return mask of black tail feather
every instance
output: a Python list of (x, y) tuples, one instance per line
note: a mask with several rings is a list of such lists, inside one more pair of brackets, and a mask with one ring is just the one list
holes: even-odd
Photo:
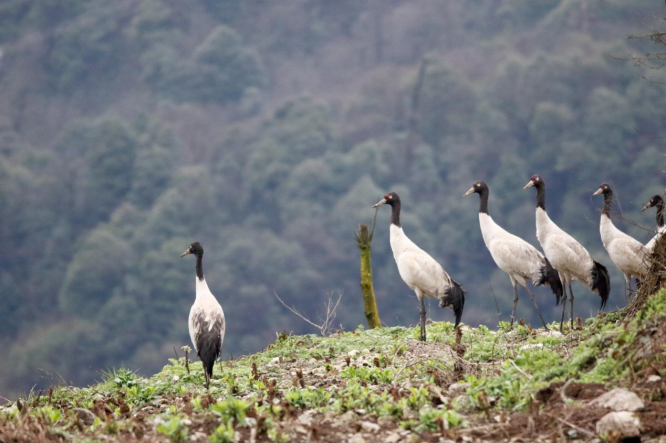
[(605, 266), (595, 261), (592, 270), (592, 285), (591, 290), (596, 293), (601, 297), (601, 301), (600, 310), (604, 309), (609, 297), (610, 289), (610, 280), (607, 269)]
[(457, 328), (461, 319), (465, 302), (465, 292), (460, 284), (453, 280), (452, 279), (452, 284), (445, 292), (444, 296), (440, 298), (440, 307), (444, 308), (447, 307), (453, 310), (455, 317), (455, 327)]
[(563, 286), (558, 272), (554, 269), (549, 261), (545, 258), (546, 264), (540, 269), (541, 276), (537, 282), (537, 286), (544, 285), (550, 286), (553, 293), (556, 297), (556, 306), (560, 304), (563, 293)]
[(209, 322), (204, 320), (199, 320), (200, 328), (202, 332), (197, 335), (196, 340), (196, 345), (198, 357), (200, 358), (207, 376), (207, 385), (212, 377), (215, 362), (221, 353), (222, 339), (222, 331), (224, 331), (224, 319), (220, 317), (213, 322), (213, 327), (209, 327)]

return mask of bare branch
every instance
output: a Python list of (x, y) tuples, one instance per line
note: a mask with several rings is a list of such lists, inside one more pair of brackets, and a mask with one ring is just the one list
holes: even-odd
[(315, 323), (302, 314), (295, 308), (286, 304), (275, 291), (274, 295), (283, 306), (307, 323), (319, 330), (321, 335), (325, 336), (329, 335), (333, 322), (336, 317), (336, 310), (339, 304), (343, 294), (340, 292), (335, 303), (333, 303), (332, 294), (330, 294), (326, 303), (325, 302), (326, 310), (325, 318), (319, 318), (323, 321), (321, 325)]

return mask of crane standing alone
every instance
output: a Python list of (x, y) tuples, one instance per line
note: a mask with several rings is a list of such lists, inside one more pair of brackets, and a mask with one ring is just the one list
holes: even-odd
[(385, 204), (391, 205), (392, 213), (390, 229), (390, 244), (401, 278), (415, 292), (420, 304), (420, 320), (421, 332), (420, 337), (421, 341), (426, 341), (426, 314), (424, 300), (424, 296), (432, 297), (439, 299), (440, 307), (453, 309), (455, 316), (455, 328), (459, 325), (465, 303), (465, 293), (460, 284), (456, 282), (448, 275), (437, 261), (411, 241), (405, 234), (400, 223), (401, 200), (395, 192), (389, 192), (383, 199), (373, 206), (375, 208)]
[(208, 390), (213, 373), (214, 363), (220, 355), (225, 333), (225, 317), (221, 306), (209, 289), (204, 277), (202, 262), (204, 252), (203, 248), (199, 242), (193, 242), (180, 258), (193, 253), (196, 257), (196, 299), (191, 308), (188, 321), (188, 326), (190, 337), (204, 368), (205, 386)]
[(480, 181), (475, 183), (463, 196), (467, 196), (473, 193), (479, 194), (479, 222), (484, 242), (497, 266), (503, 271), (509, 275), (514, 291), (514, 302), (511, 317), (511, 326), (513, 326), (517, 304), (519, 299), (518, 295), (517, 284), (523, 286), (528, 293), (546, 330), (549, 329), (538, 307), (534, 293), (528, 287), (526, 279), (531, 279), (536, 286), (544, 284), (549, 285), (556, 297), (556, 306), (562, 297), (563, 288), (557, 271), (553, 268), (548, 260), (533, 246), (522, 239), (506, 231), (496, 223), (488, 213), (488, 204), (489, 188), (485, 182)]

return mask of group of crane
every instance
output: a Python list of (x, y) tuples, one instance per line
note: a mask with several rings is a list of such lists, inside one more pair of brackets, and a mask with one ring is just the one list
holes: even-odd
[[(538, 307), (535, 295), (530, 289), (527, 280), (531, 280), (536, 286), (549, 285), (556, 298), (556, 304), (563, 303), (559, 328), (562, 333), (567, 299), (570, 299), (570, 316), (572, 329), (574, 320), (574, 295), (571, 281), (578, 280), (601, 297), (600, 311), (606, 305), (610, 291), (610, 279), (606, 267), (593, 259), (589, 252), (577, 241), (553, 222), (547, 214), (545, 202), (545, 183), (541, 175), (534, 175), (523, 189), (536, 188), (536, 232), (543, 254), (526, 241), (508, 232), (494, 222), (488, 211), (489, 186), (483, 181), (476, 182), (464, 195), (479, 194), (479, 221), (483, 240), (497, 266), (508, 274), (514, 290), (513, 310), (511, 316), (511, 326), (513, 326), (518, 298), (517, 284), (521, 285), (527, 291), (544, 326), (549, 329)], [(426, 341), (426, 314), (424, 300), (425, 296), (438, 299), (440, 306), (452, 309), (455, 315), (455, 328), (459, 325), (465, 302), (465, 292), (460, 284), (451, 278), (437, 261), (411, 241), (405, 234), (400, 223), (401, 199), (395, 192), (389, 192), (382, 200), (375, 204), (374, 208), (387, 204), (391, 206), (390, 245), (401, 277), (408, 287), (414, 291), (420, 303), (420, 340)], [(664, 202), (661, 196), (655, 195), (642, 210), (657, 207), (657, 231), (655, 236), (645, 245), (616, 228), (610, 218), (610, 211), (613, 195), (610, 185), (603, 183), (593, 195), (604, 195), (604, 203), (600, 224), (600, 231), (602, 242), (615, 266), (623, 273), (626, 282), (625, 293), (628, 299), (631, 289), (631, 278), (643, 279), (648, 271), (650, 257), (657, 239), (664, 232)]]
[[(572, 328), (574, 315), (574, 295), (571, 285), (572, 280), (579, 280), (602, 298), (600, 309), (605, 306), (610, 292), (610, 281), (606, 267), (596, 261), (582, 245), (555, 224), (547, 215), (545, 203), (545, 184), (542, 176), (534, 175), (524, 188), (536, 187), (536, 232), (544, 254), (522, 239), (506, 231), (493, 221), (488, 211), (489, 187), (482, 181), (476, 182), (463, 196), (479, 193), (479, 221), (484, 242), (497, 266), (509, 275), (514, 291), (514, 303), (510, 321), (513, 326), (518, 298), (517, 284), (521, 285), (528, 293), (546, 329), (547, 325), (540, 311), (534, 294), (526, 281), (530, 280), (536, 285), (548, 285), (556, 297), (556, 304), (562, 303), (561, 332), (564, 320), (566, 301), (570, 296), (570, 313)], [(414, 291), (420, 303), (420, 340), (426, 341), (426, 315), (424, 296), (438, 299), (441, 307), (451, 309), (455, 315), (455, 328), (459, 326), (465, 303), (465, 292), (460, 284), (451, 278), (439, 263), (406, 236), (400, 223), (401, 199), (395, 192), (391, 192), (372, 207), (391, 205), (390, 245), (401, 277), (410, 289)], [(203, 273), (203, 248), (199, 242), (193, 242), (180, 257), (192, 254), (196, 257), (196, 298), (189, 314), (188, 327), (191, 340), (204, 368), (205, 385), (208, 390), (215, 362), (220, 355), (225, 333), (225, 317), (221, 306), (209, 289)], [(613, 194), (609, 185), (604, 183), (593, 195), (604, 194), (604, 206), (601, 218), (600, 229), (602, 241), (611, 259), (625, 277), (627, 295), (631, 289), (631, 277), (642, 278), (647, 274), (649, 257), (658, 237), (664, 230), (664, 200), (656, 194), (642, 210), (657, 206), (658, 232), (645, 246), (616, 228), (610, 219), (610, 210)]]

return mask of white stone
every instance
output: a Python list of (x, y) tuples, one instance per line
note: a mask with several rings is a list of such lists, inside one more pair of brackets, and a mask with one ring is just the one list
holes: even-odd
[(178, 375), (174, 375), (172, 380), (174, 381), (172, 382), (177, 382), (179, 380), (179, 376)]
[(366, 443), (366, 441), (361, 434), (355, 434), (354, 437), (353, 435), (349, 441), (349, 443)]
[(617, 388), (608, 392), (593, 400), (589, 404), (590, 406), (603, 407), (612, 409), (615, 411), (636, 411), (644, 408), (644, 403), (635, 393), (624, 388)]
[(377, 432), (381, 429), (379, 425), (378, 424), (367, 421), (362, 421), (361, 423), (361, 427), (363, 431), (368, 432), (372, 432), (376, 433)]
[(352, 350), (348, 352), (348, 356), (352, 357), (352, 358), (359, 354), (360, 353), (359, 351), (354, 349), (355, 350)]
[(348, 411), (346, 412), (340, 416), (340, 420), (343, 422), (350, 422), (355, 421), (357, 417), (355, 413), (352, 411)]
[(312, 424), (312, 417), (315, 413), (315, 411), (313, 410), (309, 410), (301, 414), (298, 418), (298, 422), (302, 424), (302, 425), (309, 426)]
[(608, 436), (612, 433), (617, 432), (620, 438), (636, 437), (640, 435), (640, 421), (632, 412), (624, 411), (612, 412), (607, 414), (598, 421), (596, 425), (596, 430), (598, 434)]
[(663, 379), (658, 375), (653, 375), (649, 376), (647, 381), (651, 383), (655, 383), (660, 381)]
[(384, 439), (384, 442), (387, 443), (396, 443), (400, 441), (401, 440), (401, 436), (397, 433), (393, 432), (395, 433), (392, 433)]

